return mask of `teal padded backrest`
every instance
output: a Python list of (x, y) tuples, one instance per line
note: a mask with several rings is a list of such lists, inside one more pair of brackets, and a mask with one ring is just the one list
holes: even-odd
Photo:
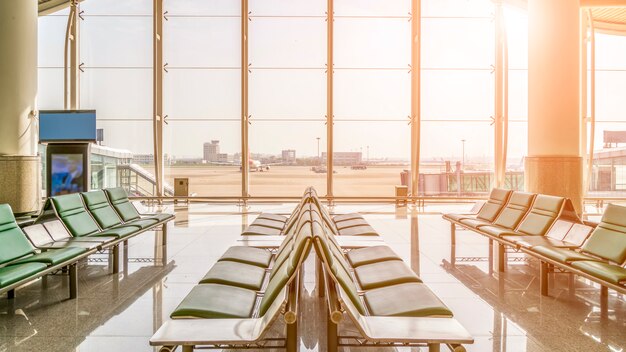
[(84, 236), (99, 232), (100, 230), (97, 224), (88, 212), (83, 203), (80, 194), (76, 193), (77, 194), (72, 194), (57, 196), (51, 198), (52, 202), (59, 217), (63, 222), (73, 236), (78, 237)]
[(509, 199), (509, 200), (505, 207), (498, 216), (494, 223), (496, 225), (509, 229), (515, 229), (529, 209), (535, 197), (535, 194), (520, 192), (513, 192)]
[(106, 229), (118, 225), (122, 223), (118, 215), (108, 201), (104, 191), (100, 190), (95, 191), (83, 192), (81, 195), (88, 209), (100, 226), (101, 228)]
[(13, 215), (11, 207), (7, 204), (0, 204), (0, 264), (6, 263), (21, 257), (34, 253), (35, 251), (17, 224)]
[(483, 206), (477, 215), (477, 218), (491, 222), (493, 222), (504, 206), (508, 199), (512, 191), (502, 189), (494, 188), (491, 192), (488, 200)]
[(582, 247), (583, 252), (589, 253), (616, 263), (621, 264), (626, 260), (626, 207), (609, 204), (603, 215), (600, 223), (593, 231), (588, 239)]
[(521, 223), (516, 231), (529, 235), (540, 236), (545, 235), (548, 230), (559, 214), (566, 198), (561, 197), (539, 194), (536, 197), (530, 210)]
[(111, 188), (105, 190), (110, 202), (124, 222), (128, 222), (134, 220), (139, 219), (140, 215), (137, 211), (135, 207), (129, 202), (128, 196), (125, 190), (120, 187), (115, 188)]

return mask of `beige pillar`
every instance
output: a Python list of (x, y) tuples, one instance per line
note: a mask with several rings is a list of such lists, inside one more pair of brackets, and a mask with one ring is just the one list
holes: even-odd
[(38, 210), (40, 182), (39, 162), (37, 156), (37, 141), (38, 125), (34, 114), (37, 89), (37, 33), (38, 5), (37, 0), (1, 0), (0, 5), (0, 203), (9, 203), (15, 212), (26, 212)]
[(528, 0), (529, 23), (528, 136), (528, 156), (525, 163), (525, 186), (528, 191), (570, 197), (580, 213), (582, 206), (582, 159), (580, 154), (579, 73), (579, 37), (580, 13), (578, 0)]

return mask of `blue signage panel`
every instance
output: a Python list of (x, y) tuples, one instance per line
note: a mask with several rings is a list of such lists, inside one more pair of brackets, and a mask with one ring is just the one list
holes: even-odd
[(39, 138), (40, 142), (96, 141), (96, 114), (95, 110), (70, 110), (64, 111), (60, 110), (58, 111), (39, 111)]

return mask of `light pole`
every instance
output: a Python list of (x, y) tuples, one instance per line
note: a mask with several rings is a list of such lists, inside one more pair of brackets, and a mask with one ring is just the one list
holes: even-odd
[(369, 164), (369, 144), (367, 147), (367, 161)]
[(316, 137), (317, 141), (317, 154), (318, 164), (321, 164), (320, 155), (320, 137)]
[(465, 163), (465, 151), (464, 153), (465, 148), (465, 144), (466, 140), (464, 139), (461, 140), (462, 144), (462, 160), (461, 169), (464, 169)]

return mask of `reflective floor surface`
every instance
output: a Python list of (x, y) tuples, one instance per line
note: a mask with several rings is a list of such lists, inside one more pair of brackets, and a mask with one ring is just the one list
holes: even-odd
[[(154, 233), (146, 233), (131, 240), (124, 254), (127, 259), (119, 275), (108, 274), (108, 258), (106, 254), (94, 255), (80, 267), (78, 299), (67, 300), (67, 278), (59, 275), (40, 280), (18, 290), (16, 299), (9, 301), (4, 294), (0, 299), (0, 351), (154, 351), (147, 343), (154, 331), (168, 318), (169, 314), (228, 247), (236, 244), (240, 232), (261, 211), (289, 213), (294, 205), (251, 205), (245, 215), (237, 205), (192, 204), (176, 207), (177, 220), (170, 226), (167, 249), (155, 245), (157, 238)], [(468, 351), (490, 352), (547, 351), (624, 351), (626, 347), (626, 306), (624, 297), (611, 291), (609, 317), (601, 317), (599, 306), (599, 289), (588, 282), (577, 280), (572, 288), (566, 274), (559, 274), (554, 278), (549, 297), (540, 297), (537, 262), (511, 254), (507, 272), (500, 281), (488, 273), (488, 240), (467, 231), (457, 231), (457, 265), (450, 267), (449, 224), (441, 219), (440, 212), (469, 210), (471, 204), (433, 205), (419, 211), (387, 205), (339, 205), (333, 210), (338, 213), (360, 211), (386, 241), (454, 312), (456, 317), (475, 338), (475, 344), (466, 346)], [(304, 289), (301, 303), (300, 350), (325, 351), (324, 304), (316, 298), (314, 266), (310, 257), (305, 266)]]

